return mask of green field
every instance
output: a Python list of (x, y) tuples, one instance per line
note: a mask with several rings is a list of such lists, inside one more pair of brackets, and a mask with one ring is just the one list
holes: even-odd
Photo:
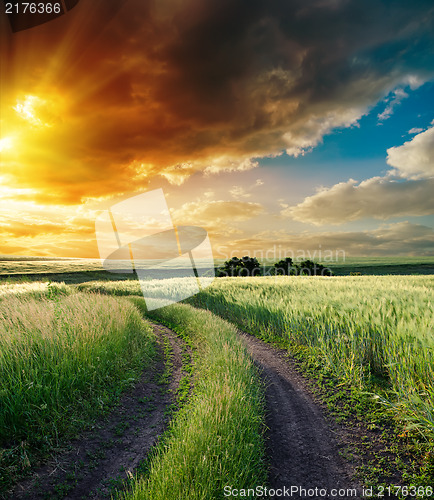
[[(298, 346), (305, 348), (309, 356), (340, 379), (364, 390), (370, 388), (372, 380), (381, 380), (394, 395), (390, 402), (400, 416), (419, 429), (421, 433), (434, 436), (434, 276), (352, 276), (348, 277), (286, 277), (224, 278), (216, 279), (210, 287), (188, 300), (193, 305), (208, 309), (235, 323), (252, 334), (268, 341), (277, 341), (290, 350)], [(143, 293), (137, 282), (94, 282), (78, 286), (83, 290), (99, 292), (104, 291), (118, 295)], [(149, 282), (150, 297), (155, 297), (159, 286), (165, 291), (169, 281)]]
[(347, 257), (344, 262), (323, 262), (323, 264), (329, 267), (336, 276), (344, 276), (348, 275), (352, 272), (359, 272), (363, 275), (429, 275), (434, 274), (434, 257), (362, 257), (364, 258)]
[(60, 438), (73, 435), (84, 423), (101, 414), (155, 357), (155, 337), (135, 307), (129, 301), (110, 297), (77, 293), (63, 285), (44, 285), (36, 283), (27, 285), (2, 285), (0, 289), (0, 490), (36, 460), (40, 454), (56, 446)]
[(434, 277), (428, 276), (357, 276), (334, 278), (310, 277), (244, 278), (229, 278), (216, 280), (213, 285), (191, 299), (192, 304), (207, 308), (229, 319), (248, 331), (268, 341), (277, 341), (284, 344), (290, 351), (292, 347), (303, 346), (309, 356), (339, 378), (363, 389), (370, 389), (373, 378), (381, 379), (395, 396), (390, 403), (396, 410), (396, 414), (431, 438), (434, 434)]
[[(131, 275), (114, 274), (105, 271), (99, 259), (61, 259), (0, 256), (0, 280), (10, 279), (42, 280), (47, 279), (60, 282), (75, 283), (101, 279), (115, 280), (132, 279)], [(360, 273), (364, 275), (430, 275), (434, 274), (434, 257), (349, 257), (335, 261), (323, 261), (322, 264), (330, 268), (336, 276), (347, 276), (351, 273)], [(274, 262), (261, 262), (262, 269), (267, 271)], [(216, 269), (223, 264), (224, 260), (215, 260)]]
[[(174, 419), (167, 440), (158, 448), (151, 460), (148, 473), (136, 479), (130, 492), (120, 496), (124, 500), (195, 500), (220, 498), (225, 484), (236, 484), (240, 488), (247, 488), (253, 484), (264, 482), (266, 478), (263, 432), (264, 428), (264, 407), (263, 386), (259, 379), (258, 372), (237, 335), (236, 328), (207, 311), (198, 311), (190, 306), (177, 304), (157, 310), (153, 317), (178, 329), (197, 349), (195, 391), (189, 402)], [(144, 307), (144, 299), (139, 299), (139, 304)]]
[[(41, 460), (69, 438), (94, 423), (95, 418), (107, 412), (121, 394), (135, 382), (144, 369), (152, 369), (156, 352), (155, 337), (143, 315), (146, 309), (143, 297), (112, 297), (107, 294), (87, 293), (73, 286), (36, 282), (25, 284), (0, 284), (0, 498), (7, 498), (7, 489)], [(190, 399), (174, 417), (167, 435), (149, 459), (149, 473), (138, 476), (123, 494), (123, 498), (188, 499), (216, 498), (227, 481), (247, 487), (256, 480), (265, 480), (263, 429), (263, 390), (257, 371), (237, 335), (236, 328), (210, 313), (179, 304), (157, 311), (152, 318), (171, 324), (195, 350), (195, 389)], [(122, 295), (135, 295), (138, 291), (124, 282)], [(210, 457), (203, 461), (204, 454)]]
[[(237, 481), (246, 487), (258, 478), (265, 481), (263, 424), (265, 416), (263, 392), (256, 369), (237, 336), (236, 326), (268, 342), (279, 345), (321, 373), (333, 378), (333, 386), (349, 388), (358, 397), (370, 400), (394, 422), (396, 433), (406, 432), (425, 446), (423, 481), (432, 480), (434, 472), (425, 464), (432, 459), (434, 439), (434, 276), (374, 276), (221, 278), (185, 302), (155, 311), (152, 319), (171, 325), (195, 349), (195, 387), (186, 405), (174, 417), (169, 432), (152, 456), (146, 470), (135, 477), (128, 490), (120, 494), (124, 499), (164, 498), (216, 499), (224, 483)], [(155, 351), (155, 339), (146, 321), (146, 308), (138, 280), (92, 281), (80, 283), (56, 284), (39, 281), (24, 283), (4, 280), (0, 288), (0, 487), (9, 485), (42, 455), (107, 409), (145, 367), (151, 367)], [(167, 291), (183, 284), (175, 279), (149, 282), (149, 296), (157, 297), (160, 289)], [(386, 265), (374, 259), (364, 265)], [(411, 265), (405, 258), (399, 265)]]

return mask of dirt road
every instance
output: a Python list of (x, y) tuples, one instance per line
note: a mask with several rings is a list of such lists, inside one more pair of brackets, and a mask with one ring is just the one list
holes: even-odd
[[(182, 373), (182, 341), (169, 329), (160, 325), (153, 325), (155, 331), (160, 339), (167, 339), (171, 344), (173, 369), (169, 387), (157, 383), (165, 368), (161, 361), (151, 380), (146, 373), (137, 385), (123, 397), (118, 407), (93, 430), (87, 432), (71, 444), (68, 450), (56, 455), (55, 459), (35, 472), (32, 478), (19, 484), (12, 493), (10, 498), (35, 500), (44, 499), (82, 499), (109, 498), (114, 489), (119, 486), (146, 456), (167, 424), (166, 411), (173, 401), (173, 393), (178, 386)], [(345, 437), (341, 428), (328, 419), (325, 411), (312, 395), (307, 382), (297, 371), (295, 362), (283, 351), (276, 349), (249, 335), (241, 333), (249, 351), (255, 362), (261, 369), (266, 386), (267, 424), (267, 451), (270, 463), (269, 478), (269, 487), (275, 489), (296, 487), (289, 496), (280, 494), (266, 498), (352, 499), (361, 497), (361, 488), (352, 478), (352, 468), (339, 454), (345, 447)], [(349, 494), (332, 494), (334, 489), (348, 490)], [(311, 494), (314, 489), (323, 490), (318, 494)]]
[[(307, 489), (326, 489), (329, 495), (325, 498), (360, 498), (361, 487), (351, 479), (352, 471), (350, 465), (343, 460), (339, 453), (345, 446), (341, 439), (340, 431), (326, 416), (323, 408), (314, 401), (306, 381), (296, 370), (294, 361), (286, 355), (285, 351), (279, 350), (248, 334), (241, 333), (249, 351), (255, 362), (261, 369), (266, 386), (266, 395), (267, 413), (266, 422), (268, 429), (267, 450), (270, 462), (269, 484), (271, 488), (296, 487)], [(311, 496), (299, 489), (293, 491), (293, 495), (269, 497), (272, 498), (323, 498), (320, 494)], [(351, 489), (357, 488), (357, 495), (353, 497), (353, 490), (343, 496), (330, 494), (332, 489)]]
[(165, 368), (161, 351), (158, 366), (153, 370), (148, 370), (137, 384), (123, 396), (119, 404), (107, 418), (99, 422), (93, 430), (86, 432), (78, 439), (72, 442), (66, 451), (56, 454), (53, 460), (35, 472), (31, 479), (21, 482), (11, 493), (10, 498), (31, 500), (48, 499), (79, 499), (110, 498), (114, 488), (121, 486), (123, 482), (145, 457), (165, 428), (168, 420), (166, 411), (173, 402), (175, 393), (182, 375), (182, 341), (169, 329), (160, 325), (152, 325), (161, 343), (166, 338), (170, 343), (172, 353), (171, 360), (173, 366), (169, 384), (162, 385), (160, 380)]

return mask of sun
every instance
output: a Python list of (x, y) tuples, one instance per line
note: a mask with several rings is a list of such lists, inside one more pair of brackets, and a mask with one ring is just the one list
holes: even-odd
[(50, 107), (47, 101), (35, 95), (26, 95), (23, 100), (18, 100), (16, 104), (13, 108), (20, 118), (24, 120), (33, 127), (47, 127), (51, 126), (48, 108)]
[(0, 152), (3, 152), (12, 149), (13, 145), (13, 141), (11, 137), (7, 137), (0, 139)]
[(35, 113), (35, 109), (41, 101), (41, 99), (35, 96), (31, 95), (27, 95), (23, 100), (19, 100), (13, 108), (20, 117), (28, 122), (34, 126), (38, 126), (42, 125), (41, 120), (37, 117)]

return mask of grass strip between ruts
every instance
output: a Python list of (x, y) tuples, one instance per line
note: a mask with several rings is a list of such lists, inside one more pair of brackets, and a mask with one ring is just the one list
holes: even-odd
[[(147, 473), (134, 479), (130, 491), (120, 494), (120, 498), (127, 500), (148, 499), (159, 500), (191, 500), (224, 498), (224, 486), (241, 489), (265, 483), (266, 476), (264, 434), (264, 389), (257, 370), (237, 334), (235, 327), (209, 312), (195, 309), (189, 305), (177, 304), (154, 311), (153, 318), (173, 327), (196, 346), (195, 375), (195, 387), (190, 401), (177, 413), (168, 430), (150, 460)], [(136, 305), (144, 307), (144, 299), (133, 299)]]

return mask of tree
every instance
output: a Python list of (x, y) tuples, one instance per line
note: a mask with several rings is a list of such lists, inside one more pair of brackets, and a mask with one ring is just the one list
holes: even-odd
[(256, 258), (252, 258), (248, 256), (245, 256), (240, 259), (238, 257), (234, 257), (226, 261), (223, 266), (219, 270), (219, 277), (234, 276), (255, 276), (260, 274), (260, 264)]
[(256, 258), (252, 258), (248, 256), (244, 256), (241, 260), (242, 262), (243, 268), (248, 271), (248, 276), (254, 276), (259, 274), (260, 272), (260, 266), (259, 262)]
[(331, 270), (321, 264), (316, 263), (310, 260), (304, 260), (298, 264), (297, 269), (297, 274), (301, 275), (318, 276), (316, 275), (325, 276), (332, 276), (333, 274)]
[[(333, 276), (332, 270), (322, 265), (309, 260), (305, 260), (296, 265), (291, 258), (288, 257), (275, 263), (271, 270), (271, 274), (292, 276), (296, 275), (321, 276)], [(263, 274), (260, 264), (257, 259), (247, 256), (241, 258), (233, 257), (225, 262), (223, 266), (219, 268), (217, 273), (218, 277), (226, 277), (257, 276)]]
[(292, 275), (296, 274), (296, 268), (293, 264), (293, 262), (292, 258), (288, 257), (274, 264), (274, 274), (277, 275)]

